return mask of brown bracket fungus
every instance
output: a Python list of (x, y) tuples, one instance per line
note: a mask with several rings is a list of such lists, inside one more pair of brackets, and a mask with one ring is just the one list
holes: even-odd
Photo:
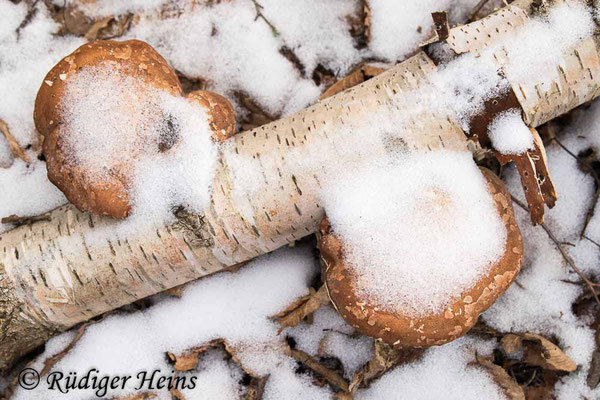
[(482, 172), (487, 181), (487, 189), (492, 196), (498, 213), (507, 231), (504, 253), (474, 285), (463, 292), (440, 312), (415, 317), (407, 314), (401, 309), (390, 311), (385, 309), (375, 301), (360, 294), (355, 276), (345, 257), (345, 246), (341, 239), (336, 235), (327, 219), (321, 222), (318, 236), (325, 282), (330, 299), (343, 318), (361, 333), (401, 347), (425, 347), (444, 344), (465, 334), (476, 322), (480, 314), (491, 306), (494, 302), (511, 284), (520, 270), (523, 252), (523, 244), (521, 235), (516, 223), (508, 191), (501, 180), (489, 170), (481, 168)]
[[(183, 96), (182, 89), (176, 74), (163, 58), (148, 44), (135, 40), (121, 41), (98, 41), (85, 44), (63, 59), (47, 74), (36, 97), (34, 119), (36, 127), (44, 138), (43, 153), (46, 159), (49, 179), (64, 193), (68, 200), (81, 210), (117, 218), (127, 217), (131, 210), (132, 202), (129, 192), (132, 178), (132, 171), (137, 157), (145, 150), (140, 146), (133, 146), (125, 161), (112, 164), (106, 161), (101, 167), (104, 173), (101, 180), (81, 163), (76, 153), (69, 146), (69, 136), (84, 136), (69, 118), (72, 106), (63, 104), (70, 95), (72, 103), (78, 104), (89, 95), (85, 91), (78, 93), (74, 89), (73, 79), (90, 69), (101, 68), (114, 75), (116, 80), (123, 80), (123, 90), (119, 95), (126, 97), (120, 104), (122, 114), (129, 115), (128, 124), (124, 124), (125, 135), (134, 134), (143, 124), (155, 127), (157, 147), (153, 149), (161, 152), (169, 150), (177, 141), (176, 134), (169, 133), (170, 125), (169, 115), (158, 114), (154, 115), (150, 111), (159, 92), (177, 97)], [(187, 94), (186, 98), (206, 112), (214, 140), (223, 141), (235, 133), (235, 113), (230, 103), (222, 96), (206, 91), (198, 91)], [(137, 85), (128, 87), (125, 83), (127, 79), (135, 81)]]

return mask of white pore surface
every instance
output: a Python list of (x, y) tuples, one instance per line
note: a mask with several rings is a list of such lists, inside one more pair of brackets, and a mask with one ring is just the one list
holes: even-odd
[(506, 231), (487, 188), (485, 180), (473, 162), (469, 152), (453, 152), (439, 151), (427, 153), (411, 153), (387, 165), (362, 166), (346, 174), (336, 175), (335, 180), (323, 193), (325, 207), (335, 232), (344, 240), (346, 259), (357, 278), (359, 292), (386, 310), (417, 316), (440, 312), (465, 290), (486, 274), (503, 253), (506, 237)]
[[(84, 67), (78, 74), (67, 78), (68, 82), (61, 104), (64, 122), (62, 126), (67, 162), (85, 169), (93, 178), (94, 182), (101, 184), (111, 178), (117, 170), (130, 179), (132, 183), (129, 193), (133, 201), (133, 218), (147, 221), (151, 219), (161, 221), (169, 216), (171, 208), (178, 205), (185, 205), (200, 213), (208, 200), (216, 157), (216, 149), (211, 138), (211, 133), (204, 108), (181, 97), (176, 97), (150, 87), (145, 83), (110, 64), (99, 67)], [(160, 152), (159, 145), (167, 137), (174, 142), (173, 148)]]
[(529, 129), (522, 120), (521, 111), (517, 109), (512, 109), (499, 114), (492, 122), (488, 128), (488, 134), (492, 144), (493, 148), (503, 154), (521, 154), (534, 148), (533, 137)]

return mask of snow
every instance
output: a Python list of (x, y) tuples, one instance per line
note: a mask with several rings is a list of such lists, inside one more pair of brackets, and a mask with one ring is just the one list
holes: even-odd
[[(208, 79), (208, 88), (225, 95), (242, 115), (245, 111), (236, 100), (240, 93), (247, 95), (273, 116), (287, 115), (315, 102), (322, 90), (310, 77), (319, 63), (341, 77), (360, 60), (398, 61), (413, 53), (434, 32), (430, 12), (450, 8), (450, 21), (462, 21), (478, 0), (409, 1), (371, 0), (371, 44), (358, 51), (349, 33), (348, 16), (359, 12), (360, 3), (349, 0), (321, 1), (259, 0), (261, 11), (278, 32), (276, 36), (250, 0), (234, 0), (207, 5), (171, 4), (163, 0), (133, 1), (99, 0), (78, 5), (88, 15), (96, 18), (132, 12), (139, 17), (123, 38), (147, 39), (177, 70), (190, 77)], [(360, 245), (350, 256), (366, 278), (384, 282), (366, 291), (389, 305), (434, 310), (487, 271), (487, 264), (501, 254), (504, 233), (494, 215), (484, 184), (468, 153), (452, 153), (391, 158), (376, 165), (366, 163), (349, 172), (344, 170), (358, 156), (372, 157), (381, 147), (381, 127), (402, 127), (405, 120), (382, 115), (373, 128), (349, 136), (347, 142), (330, 144), (342, 155), (327, 174), (333, 181), (321, 195), (336, 206), (330, 216), (337, 230)], [(297, 348), (317, 357), (334, 357), (340, 360), (347, 380), (372, 357), (372, 340), (356, 334), (331, 307), (318, 310), (312, 324), (304, 323), (277, 336), (277, 326), (268, 317), (305, 293), (317, 272), (311, 248), (301, 247), (258, 259), (236, 273), (222, 273), (187, 286), (182, 299), (155, 299), (155, 305), (143, 311), (115, 314), (92, 326), (54, 370), (86, 372), (92, 365), (107, 374), (134, 374), (143, 369), (172, 373), (164, 352), (178, 353), (221, 336), (233, 345), (242, 364), (259, 375), (269, 374), (264, 399), (332, 398), (332, 389), (314, 385), (312, 375), (297, 373), (297, 362), (285, 354), (285, 335), (294, 338)], [(36, 159), (39, 143), (31, 117), (35, 95), (44, 75), (57, 61), (83, 43), (82, 38), (56, 35), (58, 27), (41, 1), (31, 21), (15, 33), (28, 12), (26, 2), (0, 1), (0, 117), (34, 161), (30, 166), (10, 155), (6, 141), (0, 136), (0, 188), (0, 216), (41, 214), (67, 201), (46, 179), (44, 162)], [(559, 399), (598, 397), (584, 383), (595, 344), (590, 316), (574, 314), (573, 304), (586, 290), (541, 227), (532, 227), (527, 213), (514, 206), (525, 243), (525, 260), (517, 281), (483, 317), (484, 322), (503, 332), (529, 331), (553, 338), (578, 365), (578, 371), (560, 378), (553, 394)], [(140, 220), (164, 217), (165, 206), (180, 201), (197, 208), (205, 201), (214, 149), (192, 126), (206, 126), (202, 114), (182, 100), (157, 95), (157, 102), (181, 121), (182, 147), (168, 156), (149, 154), (137, 167), (138, 186), (133, 190)], [(367, 389), (361, 389), (355, 398), (504, 398), (488, 372), (473, 365), (475, 352), (488, 355), (497, 343), (470, 335), (447, 345), (427, 350), (419, 360), (393, 369)], [(555, 142), (547, 147), (551, 175), (560, 197), (556, 207), (547, 212), (546, 223), (583, 272), (597, 280), (600, 248), (581, 235), (588, 210), (593, 207), (594, 179)], [(594, 24), (584, 6), (565, 4), (498, 43), (494, 52), (511, 42), (505, 72), (523, 83), (541, 71), (550, 70), (549, 81), (557, 74), (561, 51), (590, 34)], [(491, 54), (465, 55), (443, 66), (428, 92), (414, 107), (451, 108), (452, 116), (463, 126), (488, 98), (507, 89)], [(197, 377), (197, 388), (183, 391), (186, 398), (237, 399), (244, 390), (241, 370), (219, 350), (209, 350), (189, 376)], [(119, 146), (137, 149), (137, 142), (118, 136), (104, 161), (96, 163), (107, 143), (98, 140), (92, 120), (114, 127), (112, 139), (121, 131), (113, 116), (96, 111), (124, 99), (106, 96), (76, 102), (80, 129), (89, 132), (81, 146), (88, 162), (101, 170), (105, 161), (114, 162)], [(600, 152), (600, 110), (597, 102), (557, 134), (562, 143), (575, 154), (590, 148)], [(497, 132), (501, 138), (493, 143), (499, 151), (530, 148), (530, 138), (514, 116), (507, 115)], [(44, 359), (61, 351), (74, 336), (73, 330), (51, 340), (32, 366), (40, 369)], [(595, 212), (584, 234), (600, 244), (600, 209)], [(513, 195), (523, 199), (517, 172), (510, 167), (504, 176)], [(279, 52), (284, 45), (291, 49), (305, 67), (304, 75)], [(18, 390), (15, 399), (48, 399), (47, 392)], [(64, 398), (87, 398), (95, 396), (89, 391), (74, 391)], [(394, 252), (403, 253), (403, 268), (393, 268)], [(432, 210), (442, 214), (434, 223), (427, 216)], [(101, 80), (90, 73), (84, 86)], [(253, 189), (251, 180), (240, 194)], [(469, 262), (479, 266), (471, 270), (464, 268)], [(134, 392), (132, 388), (108, 396)], [(165, 390), (158, 398), (171, 398)], [(377, 262), (382, 268), (366, 269)], [(401, 128), (392, 135), (402, 137)]]
[(398, 367), (385, 375), (366, 390), (360, 390), (356, 398), (362, 400), (392, 398), (400, 400), (409, 399), (433, 399), (438, 398), (462, 400), (490, 399), (505, 399), (505, 396), (489, 375), (481, 367), (477, 367), (471, 364), (476, 352), (482, 355), (489, 355), (493, 346), (493, 341), (485, 341), (480, 339), (462, 338), (443, 346), (429, 349), (419, 361)]
[[(35, 96), (44, 76), (53, 65), (83, 42), (80, 38), (54, 36), (58, 29), (58, 25), (52, 21), (46, 8), (40, 5), (30, 22), (20, 30), (18, 36), (15, 31), (27, 14), (27, 7), (25, 3), (14, 4), (3, 0), (0, 4), (0, 15), (2, 19), (0, 26), (0, 91), (3, 95), (0, 105), (0, 118), (6, 123), (17, 142), (25, 149), (28, 145), (39, 148), (39, 141), (33, 124), (32, 113)], [(13, 214), (22, 215), (36, 215), (47, 211), (65, 202), (64, 197), (45, 177), (46, 172), (44, 163), (36, 161), (27, 167), (20, 159), (13, 162), (4, 136), (0, 134), (0, 185), (4, 188), (12, 187), (0, 196), (0, 218)], [(9, 224), (0, 224), (0, 233), (10, 228)], [(26, 152), (31, 159), (35, 159), (37, 154), (31, 150)]]
[(522, 120), (521, 111), (517, 109), (513, 109), (501, 113), (494, 119), (488, 128), (488, 134), (492, 144), (493, 148), (503, 154), (507, 154), (518, 155), (522, 154), (528, 150), (534, 150), (533, 137), (529, 129)]
[(477, 4), (477, 0), (437, 0), (403, 1), (371, 0), (369, 4), (371, 15), (371, 40), (370, 47), (375, 57), (381, 58), (389, 61), (402, 60), (416, 51), (419, 44), (432, 37), (435, 29), (431, 15), (431, 12), (451, 10), (450, 17), (453, 23), (465, 22), (466, 14)]
[[(264, 7), (264, 15), (277, 29), (280, 34), (280, 41), (293, 50), (304, 66), (306, 76), (310, 77), (318, 63), (336, 72), (343, 77), (351, 66), (359, 61), (359, 53), (355, 48), (352, 38), (348, 33), (351, 28), (347, 18), (356, 13), (358, 8), (356, 2), (352, 0), (309, 0), (305, 1), (285, 0), (264, 0), (259, 3)], [(291, 14), (295, 18), (290, 18)]]
[(98, 0), (88, 1), (66, 0), (52, 0), (52, 3), (59, 6), (69, 5), (70, 6), (74, 6), (87, 16), (94, 18), (98, 18), (122, 15), (128, 13), (138, 13), (146, 11), (151, 11), (155, 9), (168, 4), (170, 0), (131, 0), (127, 1), (115, 0)]
[[(563, 52), (574, 45), (578, 41), (583, 38), (590, 37), (594, 31), (595, 25), (588, 7), (579, 2), (561, 3), (550, 10), (547, 16), (535, 19), (526, 24), (519, 30), (518, 39), (509, 35), (501, 41), (505, 49), (510, 48), (508, 55), (509, 60), (506, 68), (506, 72), (512, 82), (542, 81), (540, 73), (546, 78), (544, 82), (550, 83), (551, 79), (559, 80), (559, 69), (555, 66), (564, 64), (562, 57)], [(526, 93), (525, 95), (533, 95), (533, 93)]]
[[(43, 214), (53, 208), (63, 204), (67, 201), (64, 196), (53, 184), (49, 182), (46, 175), (45, 163), (38, 161), (29, 166), (21, 160), (16, 160), (10, 169), (4, 169), (0, 168), (0, 187), (5, 188), (13, 188), (18, 182), (18, 189), (12, 190), (5, 190), (0, 197), (0, 218), (16, 215), (22, 216)], [(11, 228), (11, 224), (0, 224), (0, 233)]]
[(336, 174), (334, 182), (326, 182), (327, 187), (324, 191), (324, 205), (335, 233), (344, 241), (345, 257), (356, 280), (357, 290), (362, 296), (383, 309), (420, 317), (440, 312), (490, 271), (493, 264), (504, 252), (506, 230), (491, 196), (488, 192), (485, 180), (474, 163), (469, 152), (436, 151), (425, 153), (414, 152), (399, 158), (389, 165), (360, 166), (342, 174)]
[[(189, 285), (180, 299), (167, 299), (142, 312), (109, 316), (102, 322), (89, 327), (74, 349), (70, 352), (54, 367), (53, 371), (74, 371), (81, 375), (88, 371), (92, 359), (94, 368), (107, 375), (124, 375), (160, 369), (169, 376), (173, 368), (166, 361), (165, 352), (169, 351), (177, 355), (187, 349), (205, 344), (216, 338), (225, 338), (235, 350), (243, 365), (261, 376), (271, 374), (267, 382), (265, 399), (298, 398), (303, 395), (313, 398), (328, 398), (332, 395), (328, 389), (306, 386), (306, 377), (294, 374), (295, 362), (284, 353), (284, 336), (277, 336), (277, 325), (268, 317), (284, 308), (295, 299), (307, 293), (307, 287), (317, 270), (311, 250), (305, 246), (292, 249), (284, 249), (256, 260), (236, 273), (221, 273)], [(221, 363), (216, 363), (213, 371), (210, 353), (207, 359), (201, 358), (198, 385), (194, 393), (232, 393), (230, 384), (238, 372), (233, 372)], [(51, 340), (41, 360), (53, 355), (72, 336), (68, 333)], [(49, 393), (44, 390), (18, 391), (15, 399), (45, 399)], [(64, 395), (65, 399), (89, 398), (92, 394), (91, 390), (76, 390)], [(109, 391), (107, 397), (132, 393), (137, 383), (134, 377), (124, 391)], [(169, 394), (165, 390), (156, 392), (163, 398), (170, 398)]]
[[(529, 215), (515, 205), (516, 218), (524, 239), (524, 258), (522, 270), (517, 279), (518, 285), (512, 285), (507, 291), (482, 317), (487, 324), (503, 332), (529, 332), (538, 333), (546, 337), (556, 337), (561, 348), (581, 367), (579, 371), (564, 378), (557, 384), (555, 393), (558, 399), (570, 399), (587, 396), (594, 397), (585, 382), (592, 352), (595, 348), (594, 331), (587, 326), (589, 320), (575, 314), (572, 305), (584, 292), (585, 286), (571, 283), (581, 281), (558, 251), (555, 244), (541, 227), (531, 227)], [(556, 207), (547, 211), (545, 224), (556, 236), (567, 253), (581, 270), (592, 277), (598, 277), (597, 261), (600, 256), (600, 249), (580, 236), (588, 209), (593, 206), (594, 184), (592, 177), (581, 170), (572, 156), (556, 143), (552, 143), (546, 147), (550, 170), (559, 198)], [(576, 154), (585, 149), (594, 141), (599, 126), (594, 124), (595, 118), (593, 112), (588, 111), (572, 124), (557, 134), (562, 145)], [(513, 167), (507, 171), (507, 181), (512, 194), (524, 201), (518, 175)], [(593, 218), (590, 227), (595, 223), (599, 218)], [(593, 236), (593, 230), (586, 231)]]
[(275, 115), (281, 112), (282, 108), (299, 83), (299, 74), (288, 60), (279, 53), (280, 44), (269, 26), (260, 19), (256, 19), (256, 9), (250, 1), (242, 2), (222, 2), (209, 7), (198, 7), (178, 18), (166, 18), (150, 15), (141, 17), (139, 22), (128, 32), (127, 37), (148, 41), (176, 69), (188, 76), (209, 79), (209, 89), (226, 96), (231, 100), (235, 100), (236, 93), (242, 92), (248, 95), (269, 113)]

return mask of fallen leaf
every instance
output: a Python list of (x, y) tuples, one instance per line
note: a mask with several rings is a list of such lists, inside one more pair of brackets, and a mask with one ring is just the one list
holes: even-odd
[(103, 40), (110, 39), (122, 36), (130, 27), (132, 23), (134, 15), (132, 14), (126, 14), (128, 15), (111, 16), (100, 19), (94, 22), (84, 36), (88, 40), (97, 40), (99, 39)]
[(385, 69), (367, 65), (362, 65), (349, 74), (345, 77), (339, 80), (325, 90), (320, 97), (319, 100), (325, 99), (352, 87), (358, 85), (371, 78), (385, 71)]
[(8, 143), (10, 150), (14, 157), (16, 157), (27, 163), (31, 163), (31, 160), (22, 147), (18, 143), (11, 133), (7, 125), (4, 121), (0, 119), (0, 131), (4, 136)]
[(591, 362), (588, 374), (586, 380), (588, 386), (592, 389), (596, 388), (600, 382), (600, 350), (596, 349), (593, 353)]
[(373, 357), (362, 369), (355, 374), (349, 388), (351, 393), (355, 393), (359, 387), (367, 387), (371, 381), (379, 377), (392, 368), (401, 364), (413, 361), (423, 354), (423, 349), (415, 349), (405, 350), (394, 347), (380, 340), (374, 340), (374, 346)]
[(271, 316), (280, 326), (278, 334), (282, 332), (285, 328), (292, 327), (299, 325), (302, 320), (316, 311), (323, 305), (328, 304), (330, 301), (324, 284), (317, 292), (311, 287), (309, 295), (302, 297), (296, 300), (285, 309), (276, 314)]
[(172, 297), (180, 298), (182, 297), (185, 285), (186, 284), (182, 285), (176, 286), (175, 287), (165, 290), (164, 293)]
[(168, 355), (171, 359), (175, 361), (174, 368), (178, 371), (187, 371), (195, 369), (198, 363), (199, 359), (199, 352), (195, 351), (185, 352), (177, 357), (172, 353), (168, 353)]
[(263, 395), (265, 385), (270, 375), (265, 376), (256, 378), (257, 377), (252, 377), (251, 381), (245, 393), (244, 400), (261, 400)]
[(113, 15), (106, 17), (96, 21), (91, 26), (87, 31), (83, 37), (89, 41), (96, 40), (99, 36), (101, 30), (107, 27), (110, 21), (114, 19)]
[(576, 370), (577, 366), (559, 347), (547, 339), (539, 335), (530, 333), (523, 333), (521, 334), (510, 334), (506, 335), (501, 339), (500, 344), (505, 352), (511, 354), (522, 350), (524, 352), (523, 361), (531, 365), (535, 365), (545, 369), (555, 371), (572, 372)]
[(525, 400), (525, 394), (523, 390), (513, 378), (509, 375), (505, 369), (500, 366), (493, 363), (492, 360), (476, 353), (476, 359), (479, 364), (487, 369), (489, 373), (493, 376), (495, 382), (502, 388), (508, 399), (513, 400)]

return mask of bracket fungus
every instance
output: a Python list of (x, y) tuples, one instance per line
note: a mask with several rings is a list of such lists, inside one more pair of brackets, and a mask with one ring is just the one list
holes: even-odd
[[(78, 209), (96, 214), (120, 218), (128, 217), (132, 207), (131, 188), (136, 161), (146, 153), (169, 151), (178, 141), (176, 124), (162, 103), (165, 96), (183, 97), (182, 88), (175, 72), (168, 64), (150, 45), (138, 40), (122, 41), (98, 41), (85, 44), (63, 59), (46, 75), (36, 97), (34, 116), (35, 126), (44, 138), (43, 151), (47, 163), (48, 177)], [(184, 96), (190, 103), (199, 107), (199, 112), (205, 112), (214, 141), (222, 142), (236, 132), (235, 114), (232, 106), (223, 96), (207, 91), (195, 91)], [(93, 168), (83, 162), (77, 147), (80, 141), (87, 141), (88, 147), (95, 147), (95, 152), (87, 156), (95, 159)], [(110, 148), (97, 137), (106, 134), (115, 136), (114, 148)], [(90, 94), (90, 81), (95, 81), (101, 93)], [(77, 113), (86, 106), (87, 119), (83, 121)], [(94, 121), (94, 117), (112, 111), (116, 114)], [(89, 130), (89, 124), (105, 125)], [(112, 92), (105, 87), (112, 85), (116, 87)], [(120, 120), (110, 125), (112, 117)], [(94, 96), (102, 102), (91, 102)], [(80, 78), (87, 73), (87, 79)]]
[[(356, 269), (348, 262), (348, 246), (335, 231), (327, 218), (322, 220), (318, 234), (318, 242), (322, 260), (325, 284), (331, 301), (344, 319), (362, 333), (400, 347), (425, 347), (447, 343), (465, 334), (476, 322), (480, 314), (492, 305), (495, 301), (512, 283), (520, 269), (523, 255), (523, 241), (516, 223), (508, 191), (502, 181), (488, 169), (480, 169), (487, 182), (487, 190), (493, 199), (497, 213), (507, 231), (503, 252), (498, 259), (488, 265), (484, 273), (472, 284), (462, 290), (459, 295), (449, 299), (448, 304), (439, 311), (416, 315), (401, 306), (391, 309), (379, 299), (365, 294), (360, 287), (362, 283), (357, 277)], [(437, 207), (431, 215), (433, 219), (442, 217), (450, 202), (444, 192), (436, 196)], [(385, 282), (369, 282), (369, 285), (384, 286)], [(414, 296), (414, 293), (404, 293), (399, 296)], [(397, 260), (402, 263), (403, 255), (398, 255)], [(397, 265), (398, 270), (402, 273), (402, 265)], [(449, 236), (448, 240), (461, 239)], [(437, 278), (433, 277), (433, 285)]]

